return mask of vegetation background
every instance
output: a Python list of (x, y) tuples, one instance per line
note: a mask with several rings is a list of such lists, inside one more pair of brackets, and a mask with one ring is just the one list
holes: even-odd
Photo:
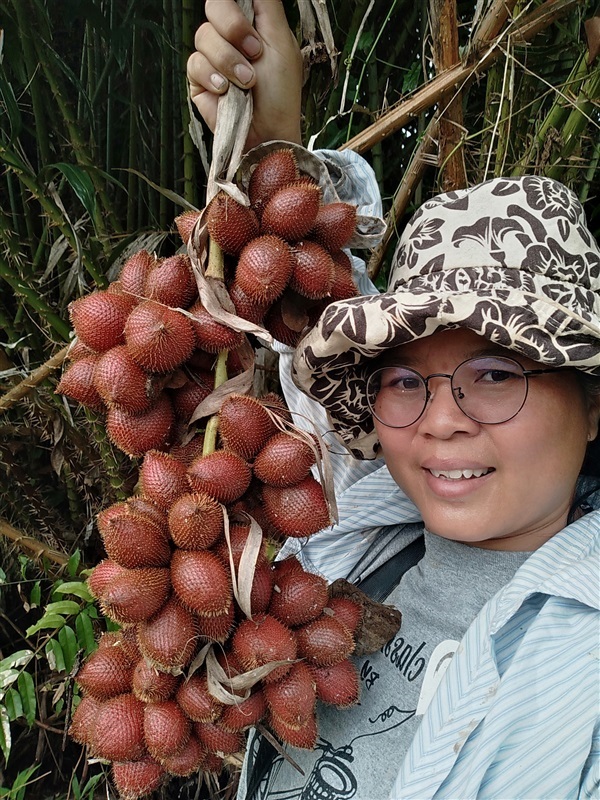
[[(190, 135), (185, 66), (203, 10), (203, 0), (0, 0), (0, 455), (0, 799), (111, 797), (102, 764), (88, 765), (80, 749), (63, 738), (73, 684), (70, 676), (80, 657), (93, 650), (96, 635), (106, 627), (86, 592), (84, 569), (103, 557), (93, 519), (101, 508), (132, 493), (137, 466), (110, 445), (100, 419), (54, 393), (69, 336), (68, 303), (115, 278), (127, 255), (143, 248), (170, 256), (180, 244), (172, 221), (185, 207), (203, 207), (206, 167)], [(314, 42), (306, 41), (305, 131), (316, 147), (354, 147), (372, 161), (380, 183), (393, 240), (411, 210), (432, 193), (490, 177), (534, 172), (558, 178), (573, 188), (585, 204), (592, 229), (600, 235), (600, 119), (600, 6), (590, 0), (486, 0), (327, 0), (335, 56), (327, 46), (327, 24)], [(162, 797), (215, 797), (218, 786), (179, 781), (164, 788)], [(387, 243), (369, 258), (371, 274), (383, 285), (390, 251)], [(285, 0), (291, 25), (302, 39), (297, 1)]]

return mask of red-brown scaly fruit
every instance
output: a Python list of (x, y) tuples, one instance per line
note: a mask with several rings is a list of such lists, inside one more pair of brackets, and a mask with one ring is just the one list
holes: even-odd
[(221, 715), (224, 708), (223, 704), (209, 693), (206, 674), (193, 674), (181, 683), (176, 693), (175, 699), (186, 715), (194, 722), (215, 722)]
[(342, 708), (348, 707), (358, 702), (360, 691), (358, 674), (356, 668), (352, 662), (347, 659), (327, 667), (317, 667), (311, 664), (310, 669), (316, 685), (317, 697), (323, 702)]
[(96, 715), (103, 702), (90, 696), (84, 696), (80, 701), (73, 714), (68, 732), (72, 739), (78, 743), (84, 745), (89, 745), (92, 740), (92, 735), (93, 727)]
[(246, 293), (241, 289), (237, 282), (234, 281), (229, 288), (229, 294), (235, 308), (236, 314), (240, 317), (261, 326), (265, 315), (269, 305), (265, 303), (258, 303), (250, 299)]
[(297, 646), (295, 636), (287, 627), (270, 615), (266, 614), (256, 614), (253, 619), (243, 620), (238, 626), (232, 638), (232, 653), (246, 671), (254, 669), (274, 661), (286, 661), (290, 663), (276, 667), (263, 679), (263, 683), (270, 683), (279, 679), (288, 672), (297, 655)]
[(268, 612), (285, 624), (291, 627), (305, 624), (319, 616), (322, 612), (328, 600), (328, 585), (326, 579), (311, 573), (304, 572), (300, 575), (292, 574), (278, 578), (277, 577)]
[(124, 331), (126, 322), (130, 313), (137, 301), (129, 295), (123, 294), (115, 294), (104, 291), (98, 291), (74, 301), (69, 305), (70, 319), (76, 334), (82, 342), (96, 352), (103, 352), (124, 343)]
[(135, 623), (147, 619), (156, 614), (166, 601), (170, 590), (169, 570), (165, 568), (142, 568), (138, 569), (124, 569), (122, 573), (108, 582), (104, 587), (99, 597), (101, 609), (106, 616), (119, 623)]
[(222, 350), (235, 349), (240, 346), (243, 340), (243, 334), (219, 322), (209, 314), (199, 300), (189, 310), (194, 317), (192, 321), (196, 347), (214, 355)]
[(283, 580), (286, 580), (289, 575), (302, 575), (305, 573), (305, 569), (295, 556), (290, 556), (286, 558), (275, 562), (274, 567), (275, 582), (278, 583)]
[(196, 651), (199, 632), (198, 620), (173, 597), (151, 618), (138, 624), (138, 642), (141, 652), (154, 666), (165, 672), (182, 669), (190, 663)]
[(143, 455), (149, 450), (165, 448), (169, 443), (175, 417), (171, 401), (163, 391), (154, 404), (147, 412), (133, 416), (115, 407), (108, 410), (106, 425), (106, 429), (110, 439), (117, 447), (131, 457), (138, 457)]
[(135, 665), (142, 656), (137, 641), (137, 625), (126, 625), (118, 632), (120, 640), (120, 644), (128, 655), (132, 664)]
[(201, 212), (198, 211), (188, 210), (175, 218), (175, 223), (179, 234), (184, 244), (187, 244), (192, 234), (193, 229), (197, 221), (201, 217)]
[(179, 677), (166, 672), (159, 671), (153, 666), (147, 662), (145, 658), (141, 658), (138, 662), (133, 671), (132, 683), (132, 690), (134, 695), (143, 702), (160, 702), (168, 700), (174, 693), (179, 682)]
[(314, 713), (316, 702), (316, 689), (314, 680), (308, 666), (302, 662), (298, 662), (291, 667), (290, 672), (275, 682), (266, 684), (263, 689), (266, 701), (272, 716), (295, 730), (302, 728)]
[(292, 247), (293, 262), (293, 269), (289, 284), (291, 289), (310, 299), (319, 299), (327, 297), (330, 293), (335, 275), (335, 265), (330, 255), (322, 246), (309, 240), (298, 242)]
[(219, 721), (219, 725), (225, 730), (231, 732), (236, 732), (245, 730), (250, 727), (255, 725), (263, 719), (267, 712), (267, 706), (262, 689), (254, 689), (248, 698), (239, 702), (234, 705), (229, 705), (225, 706)]
[(181, 254), (158, 260), (150, 272), (146, 282), (146, 293), (147, 297), (165, 305), (175, 308), (187, 308), (198, 295), (197, 285), (192, 271), (189, 256)]
[(329, 512), (322, 487), (312, 476), (308, 476), (294, 486), (280, 488), (264, 485), (262, 495), (265, 514), (272, 524), (286, 535), (295, 538), (300, 538), (314, 534), (331, 524)]
[[(289, 327), (284, 320), (283, 311), (283, 297), (273, 303), (266, 314), (264, 320), (264, 326), (274, 339), (291, 347), (295, 347), (299, 342), (303, 334), (304, 327), (300, 330)], [(304, 321), (308, 324), (307, 316)], [(299, 324), (303, 324), (302, 317)]]
[(102, 701), (114, 696), (125, 693), (130, 691), (133, 673), (133, 668), (126, 654), (121, 648), (113, 647), (106, 647), (97, 650), (88, 657), (77, 674), (76, 680), (84, 693)]
[(169, 454), (185, 465), (188, 466), (198, 457), (202, 454), (204, 445), (204, 433), (199, 433), (187, 442), (173, 445), (169, 450)]
[(198, 551), (208, 549), (220, 538), (224, 529), (224, 522), (222, 509), (216, 500), (204, 492), (194, 492), (183, 495), (174, 502), (169, 511), (168, 519), (169, 529), (173, 540), (177, 547), (190, 551)]
[(143, 298), (147, 296), (145, 292), (146, 282), (149, 274), (155, 263), (155, 258), (145, 250), (140, 250), (128, 259), (123, 266), (119, 275), (119, 281), (124, 292), (128, 292), (138, 298)]
[(251, 468), (243, 458), (232, 451), (224, 450), (216, 450), (211, 453), (196, 459), (189, 467), (187, 473), (189, 484), (194, 491), (206, 493), (219, 502), (225, 504), (231, 503), (243, 495), (250, 485), (252, 474)]
[(115, 406), (133, 415), (147, 411), (151, 406), (154, 394), (152, 381), (148, 375), (131, 357), (127, 349), (123, 344), (107, 351), (98, 358), (94, 373), (94, 384), (99, 394), (108, 406)]
[[(250, 524), (230, 522), (229, 534), (234, 567), (238, 569), (242, 553), (246, 544), (250, 529)], [(227, 564), (229, 564), (229, 547), (224, 537), (216, 546), (215, 550), (221, 559)], [(263, 539), (263, 543), (257, 560), (257, 564), (264, 563), (268, 564), (266, 544)]]
[(329, 599), (325, 608), (325, 613), (330, 613), (344, 624), (348, 629), (353, 636), (357, 628), (362, 619), (362, 609), (357, 603), (346, 597), (333, 597)]
[(195, 346), (195, 338), (191, 321), (181, 313), (150, 299), (139, 304), (130, 314), (125, 325), (125, 342), (132, 357), (139, 365), (150, 372), (163, 373), (172, 371), (189, 358)]
[(250, 597), (251, 609), (252, 614), (263, 613), (267, 611), (271, 602), (274, 584), (274, 575), (270, 564), (265, 562), (260, 562), (256, 565)]
[(210, 237), (218, 244), (225, 253), (232, 255), (238, 255), (246, 244), (259, 234), (259, 224), (255, 213), (251, 208), (241, 205), (225, 192), (221, 191), (211, 201), (207, 210), (207, 226)]
[(293, 265), (293, 259), (290, 247), (282, 238), (271, 235), (262, 235), (250, 241), (242, 251), (237, 264), (235, 276), (235, 282), (250, 300), (260, 305), (268, 305), (281, 295), (287, 285), (292, 273)]
[(65, 370), (55, 391), (68, 397), (95, 411), (103, 411), (105, 407), (104, 403), (94, 384), (94, 376), (96, 365), (101, 355), (97, 354), (82, 357), (75, 361)]
[(198, 616), (197, 619), (199, 627), (199, 635), (205, 638), (222, 644), (226, 642), (233, 628), (235, 621), (235, 616), (234, 605), (232, 602), (225, 613), (209, 616)]
[(266, 204), (261, 219), (261, 233), (278, 236), (287, 241), (297, 241), (304, 238), (314, 225), (321, 202), (321, 192), (317, 185), (305, 182), (296, 182), (277, 191)]
[(354, 651), (354, 642), (351, 634), (344, 624), (334, 617), (325, 614), (296, 630), (299, 654), (310, 663), (319, 666), (329, 666), (344, 660)]
[(182, 421), (187, 424), (189, 423), (193, 414), (200, 403), (210, 395), (214, 387), (214, 376), (209, 373), (196, 373), (193, 378), (187, 381), (184, 385), (177, 389), (171, 391), (171, 395), (176, 416)]
[(209, 751), (223, 756), (240, 752), (243, 750), (243, 738), (240, 732), (232, 733), (224, 730), (218, 723), (194, 723), (194, 731), (201, 744)]
[(227, 611), (233, 599), (230, 574), (216, 555), (208, 551), (189, 551), (176, 549), (173, 555), (171, 563), (171, 578), (175, 592), (184, 604), (193, 612), (205, 616), (222, 615)]
[(143, 726), (144, 712), (144, 704), (131, 694), (122, 694), (104, 701), (96, 714), (92, 732), (91, 750), (95, 756), (112, 761), (120, 761), (138, 760), (146, 754)]
[(148, 517), (159, 527), (166, 528), (167, 522), (166, 512), (162, 509), (149, 498), (143, 495), (133, 495), (124, 501), (132, 513), (137, 513)]
[(353, 280), (351, 271), (348, 271), (345, 267), (340, 265), (340, 259), (334, 263), (335, 272), (333, 281), (330, 292), (330, 301), (334, 302), (356, 296), (358, 296), (358, 290)]
[(149, 752), (156, 760), (162, 760), (181, 751), (189, 739), (191, 731), (191, 724), (177, 703), (171, 699), (160, 703), (146, 704), (144, 708), (144, 738)]
[(165, 776), (165, 769), (153, 759), (148, 756), (138, 761), (117, 763), (112, 764), (112, 772), (113, 780), (118, 791), (120, 800), (139, 800), (159, 788)]
[(280, 432), (271, 437), (255, 458), (253, 469), (255, 476), (264, 483), (279, 487), (292, 486), (298, 483), (309, 475), (311, 466), (315, 463), (316, 458), (313, 450), (306, 442), (288, 433)]
[(268, 720), (269, 725), (276, 734), (286, 743), (296, 748), (313, 750), (316, 744), (317, 738), (317, 723), (315, 714), (313, 714), (305, 723), (302, 727), (295, 729), (287, 725), (280, 719), (271, 715)]
[(163, 567), (169, 564), (171, 553), (168, 534), (164, 526), (158, 526), (148, 516), (132, 511), (130, 505), (123, 503), (114, 504), (100, 512), (98, 516), (98, 527), (108, 556), (122, 566), (131, 569), (143, 567)]
[(207, 753), (205, 749), (195, 735), (192, 734), (182, 749), (177, 753), (163, 758), (162, 763), (169, 774), (184, 777), (188, 776), (203, 768), (206, 759)]
[(356, 206), (341, 202), (334, 202), (320, 207), (310, 234), (313, 239), (328, 250), (333, 251), (338, 250), (345, 246), (354, 233), (356, 226)]
[(93, 568), (87, 580), (87, 585), (93, 597), (97, 599), (100, 598), (106, 587), (113, 579), (124, 574), (127, 570), (111, 559), (104, 559)]
[(149, 450), (145, 455), (140, 469), (139, 476), (140, 487), (143, 493), (160, 507), (166, 510), (183, 494), (188, 491), (187, 472), (185, 466), (178, 461), (169, 454), (154, 450)]
[(219, 414), (219, 433), (226, 447), (248, 460), (254, 457), (267, 441), (277, 430), (273, 421), (264, 406), (255, 398), (246, 395), (232, 394), (223, 401)]
[(261, 211), (267, 200), (279, 189), (295, 181), (298, 177), (297, 161), (291, 149), (279, 149), (271, 152), (259, 161), (253, 171), (249, 182), (248, 195), (252, 206)]
[(78, 339), (74, 338), (71, 342), (65, 360), (71, 361), (73, 362), (82, 358), (91, 356), (95, 356), (99, 355)]

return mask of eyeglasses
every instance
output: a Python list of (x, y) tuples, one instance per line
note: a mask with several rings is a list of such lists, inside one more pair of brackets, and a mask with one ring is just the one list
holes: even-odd
[(367, 399), (370, 410), (381, 423), (394, 428), (403, 428), (411, 425), (421, 417), (431, 396), (429, 381), (433, 378), (450, 378), (452, 394), (457, 405), (466, 416), (479, 423), (498, 424), (512, 419), (522, 408), (527, 398), (529, 377), (561, 371), (565, 368), (554, 368), (526, 370), (515, 360), (503, 357), (487, 356), (468, 359), (458, 365), (452, 374), (434, 373), (424, 377), (414, 370), (403, 366), (382, 366), (372, 371), (367, 380)]

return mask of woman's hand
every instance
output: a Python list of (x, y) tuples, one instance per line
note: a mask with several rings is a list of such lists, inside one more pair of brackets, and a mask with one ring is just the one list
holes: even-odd
[(218, 98), (226, 92), (231, 82), (242, 88), (251, 90), (253, 95), (253, 118), (246, 145), (246, 150), (272, 138), (301, 143), (300, 115), (301, 111), (302, 59), (296, 39), (289, 28), (281, 0), (254, 0), (254, 28), (247, 20), (234, 0), (206, 0), (205, 10), (208, 21), (199, 28), (195, 38), (196, 52), (189, 57), (187, 68), (191, 98), (210, 128), (214, 131)]

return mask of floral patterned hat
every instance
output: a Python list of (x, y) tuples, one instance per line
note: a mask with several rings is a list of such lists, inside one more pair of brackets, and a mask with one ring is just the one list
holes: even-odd
[(587, 228), (583, 208), (574, 194), (562, 184), (547, 178), (533, 176), (511, 179), (497, 178), (464, 190), (442, 194), (424, 203), (407, 225), (395, 254), (387, 293), (333, 302), (298, 346), (293, 363), (293, 379), (300, 388), (326, 408), (333, 429), (356, 457), (369, 460), (377, 455), (378, 441), (366, 399), (365, 387), (369, 361), (383, 351), (429, 335), (442, 328), (466, 328), (521, 355), (550, 366), (570, 366), (600, 376), (600, 249)]

